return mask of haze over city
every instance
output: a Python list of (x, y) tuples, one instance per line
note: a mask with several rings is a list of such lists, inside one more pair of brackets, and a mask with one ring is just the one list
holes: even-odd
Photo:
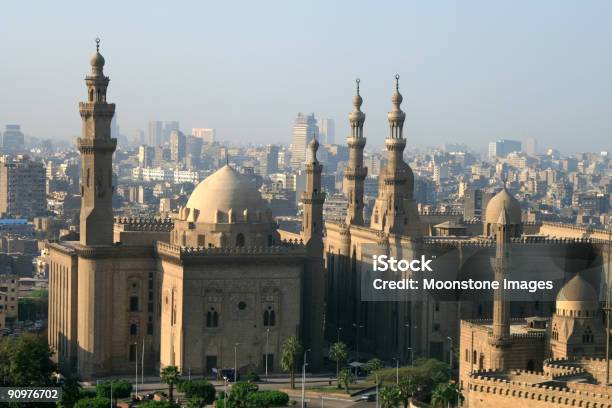
[(612, 130), (612, 24), (612, 3), (604, 1), (576, 2), (539, 1), (499, 2), (347, 2), (223, 2), (139, 3), (108, 1), (102, 7), (74, 1), (59, 7), (54, 3), (14, 2), (4, 4), (0, 18), (0, 41), (3, 57), (0, 73), (0, 124), (20, 123), (25, 133), (37, 137), (69, 140), (79, 134), (81, 125), (75, 105), (85, 97), (81, 81), (97, 35), (102, 39), (101, 50), (110, 63), (107, 72), (112, 81), (109, 99), (117, 104), (117, 120), (123, 133), (132, 138), (152, 120), (178, 120), (185, 131), (195, 127), (214, 127), (219, 139), (237, 143), (291, 143), (291, 127), (298, 111), (335, 119), (339, 143), (348, 135), (348, 120), (355, 78), (360, 77), (368, 148), (381, 148), (388, 131), (386, 113), (390, 107), (389, 95), (394, 85), (393, 75), (398, 72), (407, 116), (405, 130), (409, 146), (437, 145), (458, 140), (484, 152), (488, 140), (537, 138), (541, 150), (552, 146), (564, 152), (609, 150)]

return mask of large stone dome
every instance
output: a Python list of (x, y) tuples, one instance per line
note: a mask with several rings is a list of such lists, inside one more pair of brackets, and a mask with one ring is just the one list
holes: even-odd
[(498, 222), (501, 213), (504, 208), (506, 209), (506, 221), (510, 224), (521, 224), (521, 206), (517, 199), (513, 197), (505, 188), (494, 196), (487, 205), (486, 210), (486, 215), (485, 220), (487, 224), (494, 224)]
[[(557, 314), (579, 317), (590, 317), (599, 309), (598, 295), (594, 288), (579, 274), (577, 274), (565, 284), (557, 294), (556, 302)], [(580, 314), (576, 313), (580, 311)]]
[(253, 182), (247, 177), (241, 174), (229, 165), (226, 165), (198, 184), (192, 193), (186, 205), (189, 210), (194, 216), (193, 221), (209, 223), (229, 222), (231, 217), (236, 221), (259, 220), (266, 214), (267, 206)]

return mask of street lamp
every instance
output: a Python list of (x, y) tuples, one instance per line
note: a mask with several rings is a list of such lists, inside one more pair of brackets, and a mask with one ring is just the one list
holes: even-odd
[(237, 381), (237, 348), (240, 343), (236, 342), (234, 348), (234, 383), (238, 382)]
[(449, 363), (451, 372), (452, 372), (453, 366), (453, 340), (451, 337), (447, 336), (447, 340), (448, 339), (450, 344), (449, 353)]
[(379, 381), (378, 374), (375, 372), (374, 372), (376, 384), (376, 408), (379, 408)]
[(359, 362), (359, 335), (360, 329), (365, 327), (364, 325), (353, 323), (352, 326), (355, 327), (356, 331), (356, 361)]
[(266, 339), (265, 358), (265, 371), (266, 381), (268, 381), (268, 352), (269, 336), (270, 330), (268, 327), (266, 330)]
[(138, 351), (137, 353), (138, 341), (134, 342), (135, 350), (135, 394), (137, 400), (138, 398)]
[(413, 365), (413, 351), (412, 347), (408, 347), (407, 350), (409, 351), (410, 355), (410, 364), (412, 368)]
[(311, 351), (311, 349), (306, 349), (304, 352), (303, 362), (302, 383), (302, 393), (301, 397), (302, 399), (301, 408), (305, 408), (305, 385), (306, 369), (307, 361), (306, 363), (307, 352)]
[(337, 342), (340, 342), (340, 333), (342, 329), (342, 327), (337, 327)]
[(392, 359), (396, 361), (396, 384), (399, 385), (399, 357), (395, 358)]

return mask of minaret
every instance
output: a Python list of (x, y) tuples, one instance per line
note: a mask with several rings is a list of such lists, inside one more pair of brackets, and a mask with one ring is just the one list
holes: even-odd
[(115, 104), (107, 103), (106, 96), (109, 78), (104, 76), (103, 69), (105, 61), (99, 51), (100, 40), (96, 38), (96, 52), (90, 60), (91, 71), (85, 78), (88, 95), (87, 102), (79, 102), (79, 109), (83, 124), (82, 131), (82, 137), (78, 139), (77, 144), (82, 160), (81, 189), (82, 202), (80, 216), (80, 244), (85, 245), (111, 245), (113, 241), (113, 223), (112, 200), (113, 191), (112, 178), (112, 155), (116, 148), (116, 139), (111, 138), (111, 122), (115, 109)]
[(317, 253), (320, 251), (322, 258), (323, 250), (323, 241), (322, 236), (323, 226), (323, 205), (325, 198), (325, 194), (321, 190), (321, 180), (322, 166), (318, 161), (316, 155), (319, 145), (319, 143), (315, 137), (309, 144), (311, 162), (305, 164), (306, 176), (306, 184), (305, 191), (302, 192), (301, 201), (303, 205), (303, 231), (302, 236), (305, 244), (307, 245), (309, 253)]
[(406, 114), (400, 108), (403, 98), (399, 91), (399, 75), (395, 76), (396, 83), (395, 90), (391, 98), (392, 108), (388, 115), (390, 131), (389, 135), (385, 142), (388, 153), (388, 163), (379, 176), (379, 193), (373, 211), (371, 219), (371, 227), (391, 234), (406, 235), (416, 237), (421, 235), (419, 218), (416, 203), (413, 198), (414, 176), (410, 166), (403, 159), (403, 152), (406, 145), (406, 141), (403, 136), (403, 126)]
[(363, 100), (359, 92), (360, 79), (356, 79), (357, 89), (356, 95), (353, 98), (353, 110), (349, 115), (349, 119), (351, 127), (351, 134), (347, 141), (349, 148), (349, 162), (345, 170), (344, 177), (344, 192), (348, 200), (348, 208), (346, 220), (346, 224), (351, 225), (364, 225), (363, 213), (364, 205), (363, 201), (364, 191), (364, 181), (367, 175), (367, 167), (363, 167), (363, 150), (367, 140), (363, 136), (363, 127), (365, 119), (365, 114), (360, 110)]
[(316, 138), (309, 143), (310, 155), (309, 162), (305, 164), (306, 174), (306, 188), (301, 197), (303, 208), (303, 224), (302, 237), (306, 246), (307, 256), (303, 281), (303, 296), (308, 299), (309, 305), (303, 311), (302, 337), (306, 348), (311, 348), (311, 369), (316, 370), (321, 369), (323, 361), (324, 335), (324, 329), (325, 279), (323, 237), (323, 205), (326, 195), (321, 190), (321, 178), (322, 166), (318, 161), (316, 156), (319, 144)]
[(506, 350), (510, 344), (510, 306), (505, 297), (505, 291), (503, 287), (503, 283), (510, 266), (510, 258), (509, 253), (510, 241), (512, 234), (512, 227), (508, 218), (507, 209), (504, 205), (494, 226), (495, 231), (496, 247), (495, 258), (491, 260), (495, 276), (495, 280), (500, 283), (500, 288), (494, 291), (493, 320), (493, 327), (490, 342), (493, 348), (492, 353), (492, 368), (498, 370), (503, 370), (507, 369), (506, 354)]

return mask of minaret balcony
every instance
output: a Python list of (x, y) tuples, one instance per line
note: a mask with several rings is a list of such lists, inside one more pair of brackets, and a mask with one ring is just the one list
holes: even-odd
[(347, 166), (344, 172), (344, 175), (345, 179), (350, 180), (362, 180), (366, 178), (367, 174), (368, 171), (366, 167), (359, 167), (355, 168), (348, 166)]
[(350, 137), (347, 139), (347, 143), (350, 149), (351, 148), (357, 148), (362, 149), (365, 147), (366, 143), (366, 138), (360, 137), (358, 138)]
[(96, 152), (107, 151), (114, 152), (116, 149), (117, 139), (111, 138), (106, 139), (98, 138), (78, 138), (77, 142), (77, 146), (79, 150), (83, 153), (91, 153)]

